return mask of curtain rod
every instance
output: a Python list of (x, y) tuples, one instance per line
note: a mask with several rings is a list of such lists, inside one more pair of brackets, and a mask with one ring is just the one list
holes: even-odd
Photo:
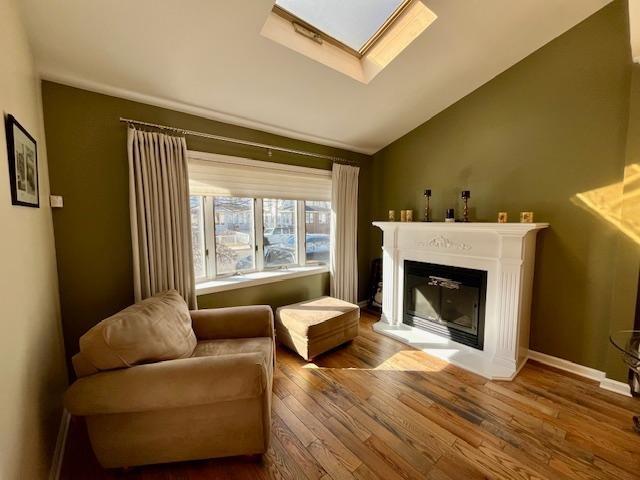
[(295, 149), (286, 148), (273, 145), (260, 143), (244, 140), (195, 131), (175, 127), (134, 120), (120, 117), (119, 121), (131, 125), (139, 125), (164, 130), (171, 131), (185, 135), (201, 137), (225, 142), (265, 149), (269, 150), (269, 156), (271, 156), (271, 151), (278, 151), (293, 154), (317, 158), (324, 159), (340, 163), (342, 162), (351, 164), (358, 163), (355, 161), (346, 159), (339, 157), (316, 153)]

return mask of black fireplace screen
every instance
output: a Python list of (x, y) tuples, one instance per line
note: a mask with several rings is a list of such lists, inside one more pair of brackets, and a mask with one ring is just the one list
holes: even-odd
[(408, 325), (430, 331), (481, 350), (483, 349), (484, 317), (486, 294), (487, 271), (478, 270), (411, 261), (405, 260), (404, 265), (404, 289), (405, 293), (403, 322)]

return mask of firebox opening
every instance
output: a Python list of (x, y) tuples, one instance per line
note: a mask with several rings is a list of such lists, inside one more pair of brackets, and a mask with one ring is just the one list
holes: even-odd
[(405, 260), (404, 265), (404, 308), (403, 323), (415, 327), (435, 333), (480, 350), (483, 349), (487, 275), (486, 271)]

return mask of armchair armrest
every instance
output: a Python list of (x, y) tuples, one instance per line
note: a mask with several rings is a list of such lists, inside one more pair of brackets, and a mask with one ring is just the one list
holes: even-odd
[(231, 307), (191, 311), (192, 327), (199, 340), (262, 337), (274, 337), (274, 322), (272, 308), (266, 305)]
[(71, 414), (82, 416), (100, 414), (150, 411), (180, 407), (211, 404), (217, 402), (258, 397), (263, 393), (268, 383), (268, 374), (264, 356), (259, 353), (240, 353), (231, 355), (196, 357), (166, 361), (99, 373), (78, 379), (67, 391), (64, 398), (64, 405)]

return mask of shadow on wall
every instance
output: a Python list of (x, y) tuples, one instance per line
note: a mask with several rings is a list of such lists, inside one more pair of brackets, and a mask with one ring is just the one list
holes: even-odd
[(575, 204), (598, 216), (617, 228), (633, 241), (640, 246), (640, 164), (632, 164), (625, 167), (623, 180), (615, 183), (577, 194), (570, 200)]

